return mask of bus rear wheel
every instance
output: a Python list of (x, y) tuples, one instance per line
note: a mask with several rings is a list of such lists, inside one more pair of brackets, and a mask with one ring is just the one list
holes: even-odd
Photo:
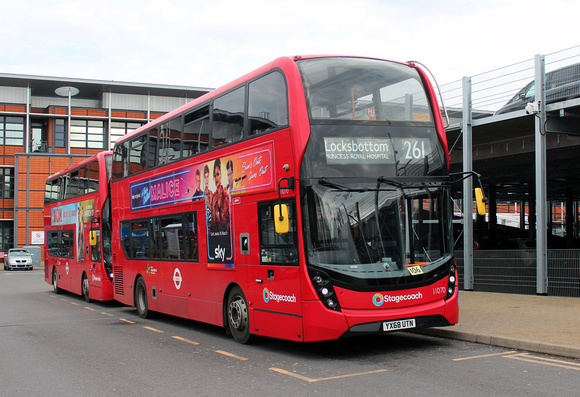
[(149, 310), (148, 305), (147, 290), (145, 282), (141, 276), (137, 281), (135, 285), (134, 298), (134, 304), (137, 310), (137, 314), (142, 318), (151, 318), (153, 313)]
[(56, 294), (60, 294), (61, 290), (58, 285), (58, 280), (56, 268), (53, 268), (52, 277), (52, 282), (53, 290)]
[(246, 344), (252, 343), (255, 337), (250, 333), (250, 323), (248, 305), (242, 290), (236, 286), (230, 292), (228, 296), (227, 307), (227, 317), (228, 327), (235, 341), (239, 343)]
[(90, 302), (89, 289), (89, 282), (87, 277), (86, 274), (83, 274), (82, 282), (81, 287), (82, 296), (88, 304)]

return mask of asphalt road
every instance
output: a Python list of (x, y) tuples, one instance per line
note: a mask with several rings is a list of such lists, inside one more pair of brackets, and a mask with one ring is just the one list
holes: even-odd
[(375, 396), (380, 395), (419, 396), (482, 396), (497, 395), (516, 396), (577, 395), (580, 385), (580, 362), (561, 358), (409, 333), (393, 333), (382, 336), (320, 343), (300, 344), (266, 338), (251, 346), (237, 344), (220, 328), (166, 316), (147, 321), (138, 317), (134, 309), (115, 303), (86, 302), (78, 296), (66, 293), (57, 295), (44, 281), (42, 270), (12, 272), (0, 271), (0, 396), (58, 395), (63, 396), (139, 395), (144, 396), (226, 396)]

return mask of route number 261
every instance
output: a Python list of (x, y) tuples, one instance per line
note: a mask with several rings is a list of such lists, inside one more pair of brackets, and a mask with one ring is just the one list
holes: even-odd
[(419, 160), (425, 158), (425, 141), (413, 140), (414, 141), (408, 140), (403, 140), (403, 148), (405, 152), (405, 159), (412, 160)]

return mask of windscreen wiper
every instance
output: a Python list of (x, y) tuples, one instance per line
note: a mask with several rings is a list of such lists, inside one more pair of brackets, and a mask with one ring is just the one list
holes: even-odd
[(416, 188), (438, 187), (450, 183), (447, 177), (412, 177), (414, 178), (407, 177), (400, 181), (400, 180), (393, 179), (382, 176), (377, 179), (377, 187), (373, 188), (365, 187), (353, 188), (330, 181), (327, 177), (322, 177), (318, 180), (318, 184), (341, 191), (348, 192), (364, 192), (387, 191), (392, 191), (392, 189), (380, 188), (380, 184), (385, 184), (393, 187), (397, 189)]
[(318, 184), (341, 191), (348, 192), (365, 192), (384, 191), (388, 191), (389, 189), (372, 188), (364, 187), (356, 188), (352, 188), (333, 182), (329, 180), (325, 177), (323, 177), (318, 180)]
[(385, 184), (390, 185), (396, 187), (400, 189), (407, 188), (423, 188), (435, 186), (440, 186), (450, 184), (449, 178), (445, 177), (436, 177), (432, 176), (426, 177), (406, 177), (400, 180), (398, 179), (393, 179), (381, 176), (377, 180), (378, 184)]
[(367, 188), (352, 188), (342, 185), (336, 183), (329, 180), (325, 177), (323, 177), (318, 180), (318, 184), (319, 184), (323, 186), (335, 189), (342, 191), (351, 192), (365, 192), (370, 190)]

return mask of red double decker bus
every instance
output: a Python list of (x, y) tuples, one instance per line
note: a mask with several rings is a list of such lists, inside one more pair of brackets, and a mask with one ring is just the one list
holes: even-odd
[(141, 318), (160, 312), (226, 327), (237, 342), (246, 343), (257, 335), (300, 341), (318, 341), (404, 329), (450, 325), (458, 322), (457, 275), (452, 249), (452, 215), (447, 142), (434, 91), (423, 69), (414, 64), (359, 57), (325, 56), (282, 57), (144, 126), (115, 142), (111, 188), (113, 230), (114, 299), (136, 307)]
[(93, 156), (47, 178), (44, 204), (45, 254), (45, 281), (53, 286), (54, 291), (58, 293), (63, 290), (82, 295), (87, 302), (92, 299), (102, 301), (113, 300), (111, 245), (110, 246), (111, 232), (109, 188), (112, 152), (106, 151)]

